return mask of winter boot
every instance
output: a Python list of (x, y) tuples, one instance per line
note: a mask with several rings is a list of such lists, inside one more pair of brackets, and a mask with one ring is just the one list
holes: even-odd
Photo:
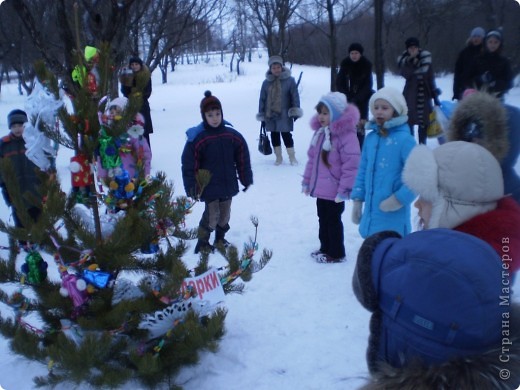
[(278, 165), (282, 164), (283, 160), (281, 146), (276, 146), (275, 148), (274, 146), (274, 151), (276, 158), (275, 163), (273, 164)]
[(199, 226), (198, 233), (198, 240), (193, 253), (197, 254), (201, 252), (213, 253), (215, 248), (209, 242), (209, 238), (211, 234), (212, 230), (202, 226)]
[(293, 147), (289, 147), (291, 148), (287, 148), (287, 152), (289, 156), (290, 164), (293, 165), (298, 165), (298, 162), (295, 157), (295, 151)]
[(224, 227), (220, 227), (218, 224), (215, 231), (215, 239), (213, 245), (216, 247), (221, 247), (226, 248), (230, 246), (231, 244), (224, 238), (226, 233), (230, 228), (229, 224), (225, 224), (227, 225)]

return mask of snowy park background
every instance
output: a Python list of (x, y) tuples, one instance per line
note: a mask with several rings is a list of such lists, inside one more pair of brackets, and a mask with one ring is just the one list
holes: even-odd
[[(352, 292), (351, 281), (358, 250), (362, 242), (356, 226), (350, 222), (351, 203), (347, 203), (346, 210), (343, 216), (347, 261), (339, 264), (319, 264), (310, 258), (309, 253), (318, 248), (318, 222), (313, 198), (305, 197), (301, 192), (301, 178), (312, 133), (308, 124), (319, 98), (328, 91), (330, 72), (329, 68), (293, 65), (292, 74), (296, 79), (303, 72), (299, 89), (304, 117), (296, 122), (294, 135), (296, 155), (300, 162), (299, 166), (291, 166), (285, 153), (283, 166), (273, 166), (274, 156), (262, 156), (257, 150), (259, 124), (256, 120), (259, 90), (267, 69), (267, 56), (255, 52), (253, 62), (241, 64), (242, 76), (229, 72), (228, 64), (213, 60), (204, 64), (178, 65), (166, 84), (161, 84), (159, 72), (153, 74), (153, 93), (150, 100), (154, 129), (150, 139), (153, 153), (152, 171), (164, 171), (175, 186), (177, 195), (183, 195), (180, 158), (185, 141), (185, 130), (201, 121), (199, 104), (207, 88), (222, 101), (224, 118), (243, 134), (249, 144), (255, 183), (246, 193), (242, 192), (233, 199), (231, 229), (226, 238), (240, 248), (255, 233), (249, 217), (255, 216), (259, 219), (258, 240), (260, 251), (265, 247), (274, 251), (271, 262), (247, 284), (243, 295), (228, 295), (222, 305), (228, 309), (225, 333), (217, 353), (203, 352), (199, 364), (182, 369), (176, 382), (185, 389), (326, 390), (355, 389), (364, 383), (368, 375), (365, 359), (368, 331), (369, 313), (360, 306)], [(0, 389), (21, 390), (34, 388), (31, 377), (47, 374), (47, 365), (29, 361), (10, 352), (7, 339), (0, 337)], [(8, 134), (6, 114), (14, 108), (24, 108), (26, 96), (19, 96), (15, 83), (2, 86), (0, 101), (0, 135)], [(70, 184), (69, 159), (73, 153), (61, 147), (57, 162), (58, 173), (65, 191)], [(440, 100), (451, 100), (452, 78), (451, 74), (437, 78), (437, 84), (444, 92)], [(187, 219), (187, 226), (196, 227), (204, 207), (199, 203)], [(401, 77), (387, 74), (384, 83), (402, 90), (405, 81)], [(505, 97), (508, 103), (520, 107), (520, 88), (516, 87)], [(183, 259), (189, 265), (195, 265), (197, 258), (193, 253), (194, 241)], [(13, 221), (4, 202), (0, 201), (0, 219)], [(214, 254), (209, 262), (219, 266), (222, 260), (219, 254)], [(0, 311), (5, 315), (12, 309), (0, 302)], [(7, 237), (0, 235), (0, 245), (7, 245)], [(60, 385), (57, 389), (71, 389), (71, 383)], [(437, 140), (429, 140), (429, 147), (437, 147)], [(18, 266), (22, 264), (25, 256), (22, 252), (18, 259)], [(127, 384), (127, 388), (139, 389), (138, 385)], [(77, 389), (89, 389), (84, 384)], [(0, 256), (8, 258), (5, 250)]]

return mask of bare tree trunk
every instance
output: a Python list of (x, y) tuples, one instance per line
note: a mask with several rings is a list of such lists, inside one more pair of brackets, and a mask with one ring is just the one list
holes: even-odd
[(382, 39), (383, 13), (384, 0), (374, 0), (375, 18), (375, 39), (374, 43), (375, 57), (375, 66), (377, 89), (380, 89), (384, 87), (384, 73), (385, 69), (384, 60), (384, 53)]
[(337, 47), (336, 28), (336, 24), (334, 18), (334, 6), (333, 1), (327, 0), (327, 9), (329, 28), (330, 57), (330, 70), (331, 74), (330, 81), (330, 90), (335, 92), (336, 88), (337, 61)]

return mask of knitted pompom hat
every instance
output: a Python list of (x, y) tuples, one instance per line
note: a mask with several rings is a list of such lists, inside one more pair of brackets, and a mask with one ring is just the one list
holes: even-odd
[(205, 97), (202, 100), (200, 104), (200, 110), (202, 115), (204, 115), (204, 113), (209, 111), (213, 109), (218, 109), (222, 111), (222, 107), (221, 103), (217, 97), (212, 95), (211, 91), (207, 90), (204, 94)]
[(321, 97), (319, 102), (323, 103), (327, 108), (329, 112), (330, 116), (330, 121), (331, 123), (335, 121), (340, 118), (342, 113), (344, 112), (347, 107), (347, 102), (346, 98), (344, 94), (339, 92), (331, 92)]
[(9, 129), (14, 124), (21, 124), (25, 123), (29, 120), (25, 111), (19, 109), (15, 109), (10, 112), (7, 117), (8, 125)]
[(408, 109), (406, 101), (404, 97), (401, 92), (396, 89), (392, 87), (385, 87), (380, 89), (375, 93), (371, 97), (369, 101), (369, 105), (372, 115), (375, 115), (374, 110), (374, 104), (376, 100), (381, 99), (385, 100), (390, 103), (399, 116), (408, 115)]

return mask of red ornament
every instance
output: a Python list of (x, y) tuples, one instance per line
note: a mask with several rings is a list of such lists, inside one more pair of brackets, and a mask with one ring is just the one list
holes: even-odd
[(86, 156), (80, 154), (75, 156), (71, 158), (71, 178), (73, 187), (83, 187), (90, 186), (93, 182), (93, 181), (90, 169), (90, 165), (88, 160)]

